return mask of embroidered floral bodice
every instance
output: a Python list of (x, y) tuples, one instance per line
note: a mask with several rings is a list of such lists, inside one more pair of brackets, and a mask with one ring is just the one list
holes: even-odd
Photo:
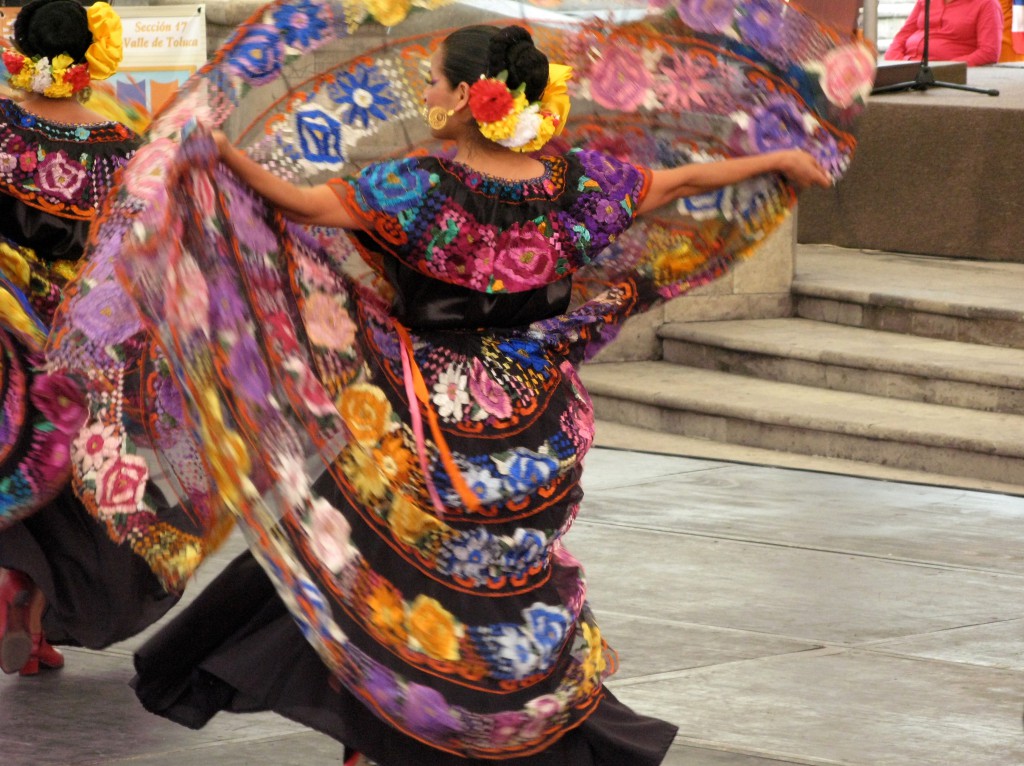
[(25, 110), (11, 100), (0, 99), (0, 233), (35, 250), (44, 258), (77, 259), (81, 254), (89, 224), (113, 185), (116, 172), (124, 165), (140, 142), (139, 136), (121, 124), (112, 122), (84, 125), (69, 125), (45, 120)]
[(411, 158), (374, 164), (353, 178), (331, 182), (348, 210), (366, 221), (366, 231), (356, 237), (365, 258), (383, 272), (395, 288), (394, 311), (399, 320), (415, 327), (519, 326), (564, 312), (569, 302), (572, 274), (587, 263), (631, 224), (646, 185), (646, 171), (597, 152), (575, 152), (542, 158), (545, 171), (534, 179), (512, 180), (491, 177), (456, 162), (434, 157)]

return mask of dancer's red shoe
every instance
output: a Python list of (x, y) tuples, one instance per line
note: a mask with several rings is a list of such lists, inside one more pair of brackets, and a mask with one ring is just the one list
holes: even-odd
[(0, 576), (0, 667), (7, 675), (21, 671), (29, 661), (33, 652), (33, 643), (28, 627), (28, 611), (33, 587), (30, 579), (22, 573), (14, 570), (3, 570)]
[(64, 656), (46, 641), (44, 634), (31, 634), (32, 650), (28, 659), (19, 671), (22, 676), (37, 675), (40, 669), (58, 669), (64, 667)]

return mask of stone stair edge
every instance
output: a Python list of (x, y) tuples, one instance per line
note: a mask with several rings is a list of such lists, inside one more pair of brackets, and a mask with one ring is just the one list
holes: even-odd
[(906, 296), (897, 292), (888, 293), (862, 290), (846, 285), (825, 283), (798, 275), (793, 280), (791, 289), (794, 297), (806, 297), (885, 308), (894, 308), (925, 313), (975, 320), (997, 320), (1024, 321), (1024, 310), (1016, 310), (980, 305), (976, 302), (953, 303), (948, 301)]
[[(1024, 457), (1024, 416), (966, 410), (945, 405), (929, 404), (743, 377), (721, 372), (682, 367), (666, 362), (610, 362), (584, 366), (583, 379), (592, 397), (608, 397), (666, 409), (685, 410), (773, 425), (864, 437), (880, 441), (895, 441), (1017, 458)], [(705, 397), (686, 389), (686, 381), (707, 383), (714, 391), (715, 397)], [(924, 421), (913, 422), (914, 414), (932, 416), (938, 424), (931, 428)], [(895, 410), (899, 412), (898, 425), (885, 423), (883, 415)], [(970, 428), (953, 427), (953, 421), (966, 416), (971, 420)], [(742, 397), (743, 390), (757, 386), (758, 396)], [(853, 414), (865, 407), (878, 416), (868, 417)], [(732, 401), (722, 393), (738, 389), (741, 395)], [(814, 413), (810, 404), (814, 400), (827, 402)], [(672, 391), (655, 384), (659, 379), (671, 385)], [(1007, 434), (1006, 424), (1015, 424), (1014, 434)], [(649, 385), (643, 388), (635, 384), (644, 379)]]
[[(659, 326), (656, 333), (660, 339), (668, 341), (683, 341), (740, 352), (798, 360), (828, 365), (1000, 387), (1015, 388), (1024, 387), (1024, 350), (994, 346), (983, 346), (987, 355), (1004, 358), (1000, 366), (1013, 366), (1019, 362), (1019, 372), (1012, 373), (984, 368), (984, 362), (972, 359), (970, 365), (962, 367), (936, 361), (943, 350), (977, 345), (873, 329), (840, 325), (797, 317), (699, 322), (668, 322)], [(874, 353), (852, 351), (848, 346), (837, 345), (834, 341), (855, 335), (865, 338), (899, 338), (903, 346), (912, 345), (920, 350), (920, 357), (914, 358), (903, 354), (886, 356)], [(771, 335), (773, 329), (784, 325), (797, 326), (810, 341), (802, 346), (774, 340)], [(735, 331), (749, 327), (759, 328), (761, 332), (756, 342), (745, 336), (737, 337)], [(817, 349), (811, 341), (819, 337)], [(830, 337), (834, 342), (830, 345), (825, 344)]]

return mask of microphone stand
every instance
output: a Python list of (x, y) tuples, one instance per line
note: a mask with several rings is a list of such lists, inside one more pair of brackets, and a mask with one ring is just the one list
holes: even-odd
[(999, 96), (999, 91), (995, 89), (986, 89), (936, 80), (933, 72), (929, 64), (929, 46), (930, 12), (931, 0), (924, 0), (924, 37), (921, 63), (914, 80), (879, 87), (872, 90), (872, 95), (911, 90), (926, 90), (933, 87), (938, 87), (978, 93), (993, 96)]

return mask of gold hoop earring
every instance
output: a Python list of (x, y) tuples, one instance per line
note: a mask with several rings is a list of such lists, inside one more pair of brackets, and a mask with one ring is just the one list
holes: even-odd
[(440, 107), (436, 106), (430, 109), (427, 114), (427, 123), (432, 130), (440, 130), (444, 128), (449, 118), (455, 114), (453, 109), (446, 110)]

